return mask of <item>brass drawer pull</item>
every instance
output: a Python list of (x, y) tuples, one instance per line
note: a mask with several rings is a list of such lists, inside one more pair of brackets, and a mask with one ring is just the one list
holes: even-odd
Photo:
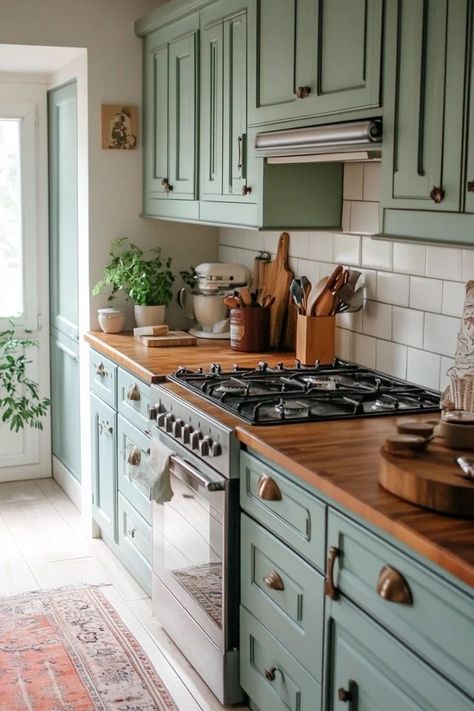
[(469, 180), (467, 184), (467, 192), (474, 193), (474, 180)]
[(440, 187), (434, 186), (431, 191), (430, 194), (430, 198), (437, 204), (441, 203), (444, 200), (445, 194), (444, 190)]
[(269, 588), (280, 591), (284, 590), (285, 587), (281, 577), (277, 572), (273, 570), (267, 575), (262, 579)]
[(173, 187), (169, 182), (167, 178), (163, 178), (161, 182), (161, 184), (163, 187), (165, 193), (169, 193), (169, 192), (173, 191)]
[(277, 669), (274, 665), (273, 667), (264, 670), (264, 674), (266, 679), (269, 681), (274, 681), (275, 679)]
[(409, 586), (402, 574), (390, 566), (385, 565), (380, 572), (376, 588), (377, 594), (384, 599), (391, 602), (408, 605), (413, 605), (413, 597)]
[(329, 549), (327, 563), (327, 570), (324, 588), (324, 592), (329, 598), (333, 600), (338, 600), (339, 592), (337, 588), (334, 584), (334, 568), (335, 562), (338, 557), (340, 553), (339, 548), (332, 546)]
[(138, 466), (141, 462), (141, 453), (139, 448), (135, 446), (134, 445), (131, 450), (128, 457), (128, 464), (135, 466)]
[(104, 432), (109, 434), (113, 434), (113, 428), (108, 422), (104, 421), (100, 421), (98, 424), (99, 434), (103, 434)]
[(135, 536), (137, 532), (137, 529), (135, 528), (131, 528), (128, 532), (129, 537), (133, 539)]
[(282, 495), (280, 489), (277, 484), (269, 475), (262, 474), (259, 479), (257, 489), (257, 493), (258, 497), (264, 500), (274, 501), (278, 501), (282, 499)]
[(131, 401), (139, 401), (141, 398), (141, 394), (139, 386), (135, 383), (129, 388), (127, 395), (127, 399)]
[(103, 364), (102, 362), (97, 365), (96, 366), (96, 374), (101, 377), (104, 377), (108, 375), (108, 372), (105, 367), (104, 362)]
[(306, 98), (310, 95), (311, 91), (311, 87), (307, 86), (298, 86), (295, 93), (298, 99), (302, 99)]
[(242, 190), (241, 191), (243, 196), (246, 196), (252, 193), (252, 187), (245, 184), (245, 185), (242, 186)]

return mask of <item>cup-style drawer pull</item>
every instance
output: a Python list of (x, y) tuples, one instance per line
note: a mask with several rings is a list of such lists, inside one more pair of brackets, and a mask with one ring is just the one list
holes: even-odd
[(325, 593), (330, 599), (334, 600), (338, 599), (339, 592), (337, 588), (334, 583), (334, 568), (335, 562), (338, 557), (340, 553), (339, 549), (337, 547), (331, 546), (328, 553), (327, 565), (327, 569), (324, 589)]
[(141, 398), (141, 394), (139, 386), (135, 383), (129, 388), (129, 389), (127, 393), (127, 399), (131, 401), (139, 401)]
[(296, 93), (297, 98), (302, 99), (306, 98), (310, 95), (311, 91), (311, 87), (307, 86), (298, 86), (295, 93)]
[(104, 433), (113, 434), (113, 428), (108, 422), (104, 421), (100, 421), (98, 425), (100, 435)]
[(277, 668), (274, 666), (272, 667), (264, 670), (264, 672), (265, 678), (269, 681), (274, 681), (275, 679)]
[(168, 193), (172, 191), (173, 191), (173, 187), (169, 182), (167, 178), (163, 178), (161, 182), (162, 187), (163, 185), (164, 192)]
[(137, 529), (135, 528), (131, 528), (128, 532), (129, 537), (133, 539), (135, 536), (137, 532)]
[(137, 466), (140, 464), (141, 460), (141, 453), (139, 448), (135, 446), (131, 448), (131, 450), (128, 457), (128, 464), (132, 465), (133, 466)]
[(267, 575), (262, 579), (269, 588), (280, 591), (284, 590), (284, 584), (281, 577), (277, 572), (273, 570)]
[(430, 198), (437, 204), (441, 203), (445, 197), (445, 193), (443, 189), (439, 187), (435, 186), (431, 190), (430, 194)]
[(409, 605), (413, 605), (413, 597), (409, 586), (402, 574), (390, 566), (386, 565), (381, 569), (379, 576), (376, 589), (379, 596), (388, 601), (401, 604)]
[(474, 180), (469, 180), (467, 184), (467, 192), (474, 193)]
[(242, 187), (241, 192), (243, 196), (246, 196), (252, 193), (252, 187), (246, 184), (245, 183)]
[(102, 364), (102, 362), (97, 365), (96, 366), (96, 374), (101, 377), (105, 377), (108, 373), (103, 362)]
[(341, 702), (346, 703), (352, 700), (352, 695), (351, 691), (344, 688), (345, 687), (340, 687), (338, 690), (338, 700)]
[(274, 501), (278, 501), (282, 499), (282, 495), (280, 489), (277, 484), (269, 475), (262, 474), (259, 479), (257, 489), (257, 493), (258, 497), (264, 500)]

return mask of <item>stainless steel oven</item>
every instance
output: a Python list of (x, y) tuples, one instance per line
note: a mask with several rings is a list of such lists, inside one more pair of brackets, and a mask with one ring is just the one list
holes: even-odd
[[(239, 536), (239, 478), (232, 478), (233, 433), (182, 402), (162, 387), (158, 387), (156, 410), (157, 427), (153, 433), (174, 452), (170, 459), (170, 475), (173, 498), (165, 504), (153, 503), (153, 610), (162, 625), (223, 704), (236, 703), (242, 699), (238, 678)], [(183, 436), (185, 426), (190, 437)], [(215, 444), (214, 456), (209, 454)]]

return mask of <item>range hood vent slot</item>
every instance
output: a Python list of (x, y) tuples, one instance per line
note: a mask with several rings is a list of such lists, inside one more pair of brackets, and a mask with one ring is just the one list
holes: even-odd
[(344, 162), (352, 160), (372, 160), (381, 158), (382, 144), (382, 123), (380, 119), (363, 121), (333, 124), (313, 127), (258, 133), (255, 140), (256, 154), (261, 157), (268, 158), (269, 162), (280, 163), (305, 162)]

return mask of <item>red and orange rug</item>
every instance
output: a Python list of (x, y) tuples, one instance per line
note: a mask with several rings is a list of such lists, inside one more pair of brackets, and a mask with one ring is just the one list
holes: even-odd
[(24, 594), (0, 600), (0, 711), (177, 711), (177, 707), (147, 656), (98, 587), (75, 587)]

